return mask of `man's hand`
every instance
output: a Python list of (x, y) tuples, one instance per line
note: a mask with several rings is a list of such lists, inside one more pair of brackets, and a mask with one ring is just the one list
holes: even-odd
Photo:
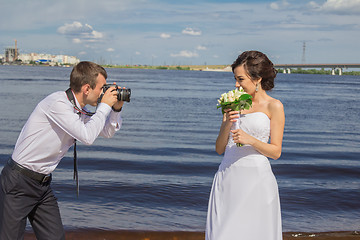
[(113, 105), (113, 109), (116, 111), (120, 111), (120, 110), (123, 106), (124, 105), (124, 101), (118, 101)]
[(114, 105), (117, 101), (117, 92), (115, 87), (110, 87), (104, 94), (101, 100), (102, 103), (106, 103), (107, 104), (111, 107), (115, 106)]
[[(112, 109), (113, 107), (113, 110), (118, 111), (120, 111), (124, 104), (124, 101), (118, 101), (113, 105)], [(116, 82), (112, 83), (116, 85)], [(122, 88), (121, 87), (118, 86), (118, 88)], [(123, 88), (124, 90), (125, 88), (125, 87)]]
[[(117, 93), (118, 93), (115, 87), (110, 87), (105, 93), (103, 97), (101, 102), (105, 101), (104, 100), (105, 94), (110, 91), (111, 92), (116, 95), (116, 100), (115, 102), (111, 101), (114, 99), (111, 99), (110, 103), (112, 103), (112, 105), (109, 104), (109, 102), (103, 102), (106, 103), (116, 111), (120, 111), (124, 104), (124, 101), (118, 101), (117, 98)], [(116, 82), (115, 82), (112, 84), (116, 85)], [(118, 88), (120, 88), (119, 86)], [(125, 89), (124, 87), (123, 89)]]

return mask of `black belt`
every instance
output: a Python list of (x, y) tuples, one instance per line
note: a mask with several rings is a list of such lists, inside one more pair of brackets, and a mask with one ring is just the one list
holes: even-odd
[(26, 168), (16, 162), (11, 158), (10, 158), (7, 163), (11, 168), (16, 170), (22, 174), (32, 179), (36, 180), (41, 183), (46, 183), (50, 181), (51, 179), (51, 174), (47, 174), (38, 173), (29, 169)]

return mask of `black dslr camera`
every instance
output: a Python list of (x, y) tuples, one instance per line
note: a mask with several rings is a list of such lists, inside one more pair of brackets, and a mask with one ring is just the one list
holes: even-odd
[(107, 84), (103, 86), (103, 92), (100, 97), (99, 99), (99, 103), (100, 102), (102, 98), (104, 93), (111, 87), (115, 87), (116, 88), (112, 91), (117, 91), (117, 98), (119, 101), (123, 101), (130, 102), (131, 90), (132, 89), (126, 89), (118, 88), (118, 86), (114, 84)]

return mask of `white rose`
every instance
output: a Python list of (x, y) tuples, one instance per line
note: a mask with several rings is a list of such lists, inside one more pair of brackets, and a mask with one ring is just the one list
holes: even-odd
[(223, 97), (224, 102), (227, 102), (228, 101), (228, 97), (226, 92), (225, 94), (224, 92)]

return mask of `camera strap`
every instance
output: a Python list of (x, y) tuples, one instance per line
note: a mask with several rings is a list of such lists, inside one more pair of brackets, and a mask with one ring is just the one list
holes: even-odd
[(67, 95), (68, 100), (72, 103), (74, 109), (78, 111), (80, 113), (84, 114), (88, 116), (91, 116), (95, 114), (96, 113), (85, 111), (87, 110), (81, 109), (76, 105), (75, 98), (71, 89), (72, 88), (70, 88), (65, 91)]
[[(84, 114), (88, 116), (91, 116), (95, 114), (91, 112), (89, 112), (76, 106), (75, 98), (71, 89), (72, 88), (70, 88), (65, 91), (67, 95), (68, 100), (72, 103), (74, 109), (77, 110), (79, 115)], [(74, 174), (73, 179), (76, 180), (77, 196), (78, 198), (79, 194), (79, 183), (77, 165), (77, 156), (76, 143), (76, 139), (74, 139)]]

